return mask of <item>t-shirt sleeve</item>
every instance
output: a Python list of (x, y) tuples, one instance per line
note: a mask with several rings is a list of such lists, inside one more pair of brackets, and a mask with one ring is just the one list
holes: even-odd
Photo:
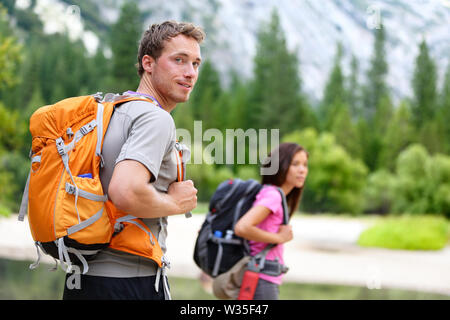
[(270, 187), (265, 187), (257, 194), (255, 202), (254, 201), (253, 206), (263, 206), (271, 210), (273, 212), (271, 213), (278, 212), (281, 208), (282, 210), (282, 200), (281, 196), (279, 192), (275, 187), (269, 186)]
[(166, 111), (150, 109), (150, 112), (143, 112), (135, 117), (132, 117), (132, 122), (129, 128), (128, 137), (122, 148), (120, 153), (115, 163), (125, 160), (134, 160), (143, 164), (151, 172), (151, 182), (155, 181), (158, 176), (161, 165), (165, 154), (170, 150), (170, 146), (174, 143), (175, 127), (172, 117)]

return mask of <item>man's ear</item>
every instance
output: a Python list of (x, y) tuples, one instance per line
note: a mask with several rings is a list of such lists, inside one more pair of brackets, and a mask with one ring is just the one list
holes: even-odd
[(145, 71), (151, 74), (153, 69), (153, 66), (155, 62), (155, 59), (152, 57), (148, 55), (144, 55), (142, 58), (142, 66)]

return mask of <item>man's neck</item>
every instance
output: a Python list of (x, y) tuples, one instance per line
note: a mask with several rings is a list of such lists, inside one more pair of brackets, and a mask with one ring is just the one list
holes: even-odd
[(142, 93), (154, 97), (160, 105), (161, 108), (168, 112), (170, 112), (175, 109), (176, 105), (177, 104), (170, 103), (161, 95), (154, 89), (151, 83), (148, 79), (147, 77), (143, 76), (136, 91), (139, 93)]

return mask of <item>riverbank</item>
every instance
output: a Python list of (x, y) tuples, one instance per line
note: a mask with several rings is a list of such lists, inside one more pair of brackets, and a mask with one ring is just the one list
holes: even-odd
[[(293, 218), (294, 240), (285, 245), (285, 262), (291, 268), (285, 277), (285, 281), (301, 283), (317, 283), (364, 286), (373, 289), (386, 288), (401, 289), (445, 294), (450, 296), (450, 247), (435, 251), (409, 251), (359, 247), (356, 242), (361, 232), (371, 225), (372, 221), (367, 219), (307, 216), (301, 215)], [(167, 255), (172, 265), (169, 274), (180, 277), (199, 278), (201, 273), (192, 258), (196, 236), (205, 216), (196, 214), (190, 220), (182, 216), (169, 217), (169, 225), (168, 250)], [(36, 252), (27, 222), (17, 222), (17, 215), (13, 215), (8, 218), (0, 218), (0, 256), (11, 259), (35, 261)], [(53, 258), (43, 257), (41, 261), (53, 264)]]

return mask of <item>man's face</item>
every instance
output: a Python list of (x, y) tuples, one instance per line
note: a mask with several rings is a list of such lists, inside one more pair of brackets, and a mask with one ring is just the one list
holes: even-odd
[(192, 90), (198, 78), (198, 70), (201, 60), (200, 47), (197, 41), (193, 38), (182, 35), (178, 35), (165, 42), (165, 46), (159, 58), (153, 64), (150, 76), (150, 80), (154, 89), (156, 90), (162, 101), (162, 103), (169, 107), (174, 106), (178, 103), (187, 101)]

